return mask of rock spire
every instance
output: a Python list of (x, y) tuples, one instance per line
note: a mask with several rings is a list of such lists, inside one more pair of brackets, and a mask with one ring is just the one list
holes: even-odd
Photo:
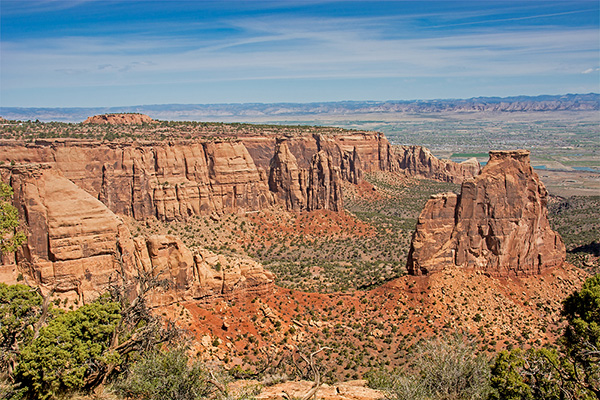
[(561, 265), (565, 259), (565, 247), (559, 235), (551, 229), (547, 216), (547, 191), (530, 164), (529, 151), (523, 150), (508, 151), (491, 151), (489, 161), (478, 176), (463, 182), (460, 194), (448, 193), (433, 196), (425, 206), (420, 216), (410, 249), (407, 267), (409, 273), (415, 275), (427, 274), (451, 266), (478, 269), (495, 276), (539, 274), (545, 268)]

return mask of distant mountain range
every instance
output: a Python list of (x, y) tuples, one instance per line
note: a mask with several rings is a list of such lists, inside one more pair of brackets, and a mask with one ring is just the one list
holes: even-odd
[(416, 100), (402, 101), (357, 101), (298, 103), (243, 103), (221, 104), (169, 104), (114, 107), (74, 108), (38, 108), (0, 107), (0, 117), (11, 120), (29, 120), (75, 122), (80, 122), (92, 115), (112, 113), (142, 113), (161, 120), (193, 120), (218, 121), (222, 118), (229, 119), (239, 117), (241, 122), (245, 118), (314, 115), (335, 115), (379, 113), (426, 113), (449, 112), (525, 112), (548, 111), (589, 111), (600, 110), (600, 93), (583, 94), (501, 97), (481, 97), (466, 99)]

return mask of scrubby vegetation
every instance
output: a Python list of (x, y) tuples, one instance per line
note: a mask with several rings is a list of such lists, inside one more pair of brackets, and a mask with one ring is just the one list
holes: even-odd
[[(65, 311), (29, 286), (0, 284), (1, 340), (1, 356), (3, 375), (1, 390), (4, 397), (14, 399), (57, 399), (71, 393), (89, 392), (102, 385), (125, 398), (151, 399), (165, 397), (183, 399), (216, 398), (231, 396), (225, 383), (233, 377), (261, 377), (267, 381), (277, 376), (314, 378), (314, 370), (327, 381), (327, 372), (323, 367), (325, 358), (345, 360), (338, 355), (349, 350), (359, 358), (362, 353), (349, 342), (326, 340), (328, 333), (323, 330), (325, 338), (315, 337), (311, 345), (322, 351), (322, 358), (312, 359), (318, 367), (293, 370), (308, 353), (316, 353), (312, 349), (299, 350), (264, 359), (265, 364), (262, 368), (246, 372), (238, 367), (231, 369), (226, 377), (221, 370), (191, 359), (182, 346), (184, 337), (176, 329), (148, 313), (141, 296), (127, 302), (117, 289), (75, 310)], [(492, 359), (480, 350), (477, 341), (458, 336), (421, 341), (403, 356), (407, 362), (402, 366), (390, 370), (379, 360), (371, 358), (373, 372), (366, 374), (371, 384), (384, 390), (390, 399), (595, 399), (600, 393), (600, 274), (588, 279), (581, 289), (564, 300), (563, 315), (567, 323), (563, 334), (554, 346), (526, 350), (516, 349), (501, 352)], [(348, 370), (353, 372), (352, 359), (346, 359)], [(403, 339), (392, 331), (391, 340)], [(361, 377), (350, 374), (349, 379)], [(165, 347), (161, 343), (173, 343)]]
[(0, 139), (16, 139), (32, 141), (37, 139), (58, 138), (86, 139), (90, 140), (111, 141), (152, 140), (188, 140), (192, 139), (211, 140), (220, 140), (245, 135), (260, 135), (273, 134), (291, 136), (318, 133), (324, 135), (338, 134), (351, 130), (342, 128), (299, 125), (275, 125), (232, 123), (183, 121), (158, 121), (151, 123), (121, 125), (50, 122), (43, 123), (38, 121), (7, 121), (0, 125)]
[(553, 198), (548, 207), (550, 221), (553, 229), (559, 232), (567, 248), (567, 260), (577, 266), (588, 270), (593, 273), (598, 273), (600, 269), (600, 220), (597, 216), (600, 205), (600, 196), (574, 196), (567, 198)]
[(477, 347), (464, 338), (456, 336), (445, 339), (438, 338), (417, 346), (411, 357), (412, 362), (407, 369), (389, 372), (375, 371), (367, 374), (370, 384), (386, 391), (389, 399), (486, 399), (495, 400), (578, 399), (590, 400), (600, 398), (600, 275), (595, 275), (587, 280), (581, 290), (574, 293), (564, 301), (563, 314), (568, 324), (556, 345), (540, 348), (503, 350), (489, 363), (482, 354), (477, 354)]
[(279, 210), (238, 215), (232, 214), (221, 216), (197, 216), (184, 221), (164, 222), (154, 221), (143, 222), (131, 221), (133, 233), (141, 235), (158, 234), (172, 234), (181, 238), (189, 248), (201, 247), (220, 253), (244, 254), (260, 262), (277, 275), (277, 284), (283, 287), (311, 292), (324, 293), (370, 289), (405, 274), (406, 259), (419, 213), (432, 194), (447, 191), (459, 191), (459, 186), (455, 184), (408, 178), (399, 175), (392, 179), (383, 174), (366, 175), (362, 190), (368, 191), (369, 196), (357, 195), (355, 185), (348, 185), (344, 201), (346, 213), (324, 211), (289, 213)]

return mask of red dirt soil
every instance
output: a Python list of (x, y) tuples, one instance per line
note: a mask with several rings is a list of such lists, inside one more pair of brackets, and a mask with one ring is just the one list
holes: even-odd
[(405, 365), (407, 351), (420, 340), (436, 336), (460, 333), (473, 338), (480, 343), (480, 349), (491, 353), (512, 346), (530, 347), (554, 341), (561, 332), (560, 301), (580, 287), (585, 277), (584, 272), (567, 264), (562, 267), (549, 270), (539, 276), (515, 277), (502, 279), (490, 277), (477, 271), (447, 270), (424, 277), (405, 276), (376, 289), (366, 292), (323, 294), (302, 292), (276, 288), (271, 295), (260, 298), (247, 298), (229, 303), (222, 302), (208, 307), (192, 302), (160, 310), (193, 334), (197, 354), (206, 359), (218, 358), (230, 367), (237, 365), (251, 369), (253, 364), (289, 350), (292, 344), (305, 348), (327, 346), (334, 349), (321, 356), (330, 380), (353, 379), (379, 364), (389, 367)]

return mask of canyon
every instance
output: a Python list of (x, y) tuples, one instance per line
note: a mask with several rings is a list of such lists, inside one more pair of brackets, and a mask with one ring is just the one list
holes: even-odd
[(479, 170), (478, 163), (471, 161), (460, 163), (435, 158), (428, 150), (417, 146), (393, 148), (382, 134), (370, 132), (355, 132), (338, 135), (327, 135), (316, 133), (291, 137), (244, 135), (238, 137), (224, 136), (213, 140), (141, 141), (111, 143), (72, 139), (40, 139), (30, 142), (5, 140), (0, 142), (0, 163), (44, 163), (62, 172), (64, 176), (99, 200), (115, 213), (143, 220), (152, 217), (162, 220), (181, 220), (193, 215), (255, 211), (280, 203), (290, 210), (313, 210), (322, 209), (340, 211), (343, 207), (340, 193), (342, 181), (358, 183), (362, 174), (375, 171), (401, 172), (407, 175), (458, 183), (477, 174)]
[[(251, 260), (225, 259), (221, 256), (193, 253), (176, 238), (166, 236), (141, 238), (133, 238), (122, 218), (132, 218), (136, 220), (182, 221), (200, 215), (242, 214), (277, 207), (290, 211), (329, 210), (343, 212), (342, 181), (357, 185), (365, 173), (384, 171), (459, 183), (479, 172), (479, 163), (467, 162), (460, 164), (435, 158), (427, 149), (416, 147), (392, 147), (382, 134), (370, 132), (344, 133), (336, 135), (313, 134), (282, 137), (247, 135), (206, 140), (107, 142), (71, 139), (41, 139), (33, 142), (1, 141), (0, 146), (1, 177), (15, 190), (14, 201), (22, 217), (29, 239), (24, 247), (14, 255), (5, 257), (9, 264), (25, 265), (34, 281), (57, 292), (68, 293), (83, 301), (100, 293), (121, 269), (129, 277), (137, 269), (166, 271), (176, 289), (156, 300), (157, 304), (170, 304), (179, 299), (208, 299), (233, 293), (264, 293), (273, 288), (273, 275)], [(134, 124), (153, 121), (146, 116), (135, 114), (90, 117), (86, 124)], [(220, 274), (212, 269), (217, 263), (224, 267)]]
[[(187, 132), (161, 140), (140, 136), (108, 141), (68, 138), (42, 138), (0, 141), (0, 179), (13, 187), (14, 199), (28, 240), (16, 253), (3, 256), (0, 274), (2, 282), (15, 283), (23, 280), (76, 305), (92, 300), (118, 279), (132, 281), (141, 274), (167, 279), (171, 287), (153, 291), (150, 301), (155, 310), (187, 328), (195, 339), (194, 350), (208, 360), (217, 358), (227, 365), (250, 367), (268, 354), (281, 354), (290, 344), (306, 346), (317, 336), (326, 342), (342, 337), (347, 348), (361, 348), (366, 361), (355, 362), (356, 373), (367, 370), (367, 360), (380, 354), (395, 366), (394, 353), (415, 344), (421, 337), (459, 330), (486, 338), (480, 350), (493, 352), (507, 343), (544, 343), (556, 339), (560, 300), (585, 280), (585, 273), (565, 262), (565, 247), (558, 235), (550, 229), (547, 217), (548, 193), (531, 167), (527, 151), (491, 151), (489, 163), (481, 170), (474, 159), (459, 163), (438, 159), (421, 146), (392, 146), (382, 133), (338, 129), (258, 127), (232, 134), (240, 127), (233, 125), (200, 126), (203, 134), (191, 138)], [(329, 293), (309, 293), (280, 287), (270, 267), (235, 249), (264, 248), (275, 240), (273, 230), (295, 220), (287, 229), (316, 243), (320, 236), (326, 241), (359, 235), (369, 238), (376, 230), (345, 210), (348, 195), (382, 202), (390, 196), (385, 187), (392, 185), (425, 185), (433, 180), (461, 186), (462, 191), (433, 195), (419, 216), (404, 275), (372, 289)], [(229, 236), (238, 248), (204, 247), (184, 242), (184, 237), (212, 234), (219, 239)], [(333, 360), (326, 365), (340, 378), (349, 364), (338, 365)], [(319, 269), (328, 268), (314, 257), (310, 273), (318, 278)], [(235, 216), (236, 228), (228, 231), (223, 221)], [(177, 225), (185, 226), (184, 235), (170, 232)], [(146, 129), (160, 129), (160, 123), (148, 124)], [(348, 357), (332, 343), (338, 357)], [(387, 226), (385, 235), (398, 234)], [(262, 226), (268, 215), (273, 223)], [(308, 225), (312, 218), (319, 226)]]

